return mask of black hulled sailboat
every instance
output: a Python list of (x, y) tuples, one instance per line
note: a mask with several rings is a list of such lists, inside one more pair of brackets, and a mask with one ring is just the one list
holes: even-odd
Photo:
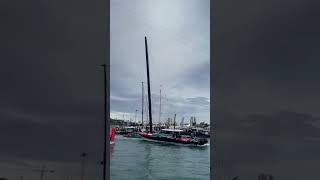
[(151, 99), (150, 86), (149, 65), (148, 54), (147, 37), (145, 37), (145, 41), (146, 61), (147, 74), (148, 94), (148, 99), (149, 127), (149, 132), (140, 133), (140, 137), (141, 135), (145, 140), (149, 140), (157, 142), (167, 142), (177, 144), (198, 145), (203, 145), (208, 143), (208, 140), (204, 138), (187, 137), (183, 137), (181, 134), (182, 130), (176, 129), (163, 129), (158, 133), (153, 133), (152, 120), (152, 114)]

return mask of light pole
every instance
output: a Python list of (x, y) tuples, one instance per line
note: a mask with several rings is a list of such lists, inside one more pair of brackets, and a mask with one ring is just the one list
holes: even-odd
[(104, 143), (103, 160), (103, 180), (106, 180), (106, 170), (107, 172), (106, 166), (107, 148), (107, 93), (107, 80), (106, 67), (107, 65), (105, 64), (100, 65), (104, 68)]
[(85, 162), (85, 158), (87, 155), (87, 153), (82, 153), (80, 156), (82, 157), (81, 164), (81, 180), (85, 179), (84, 178), (84, 172)]

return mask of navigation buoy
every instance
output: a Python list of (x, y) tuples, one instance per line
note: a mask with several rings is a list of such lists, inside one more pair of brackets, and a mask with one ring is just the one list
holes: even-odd
[(110, 141), (113, 142), (114, 142), (115, 138), (115, 133), (116, 129), (114, 128), (112, 128), (111, 133)]

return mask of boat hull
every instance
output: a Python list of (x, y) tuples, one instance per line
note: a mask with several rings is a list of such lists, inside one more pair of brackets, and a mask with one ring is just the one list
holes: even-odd
[(129, 138), (141, 138), (141, 136), (139, 134), (135, 133), (129, 133), (125, 135), (122, 136)]
[(141, 133), (140, 136), (147, 140), (150, 140), (156, 142), (167, 142), (173, 144), (193, 145), (197, 145), (201, 146), (206, 144), (209, 142), (205, 139), (199, 139), (197, 140), (189, 138), (174, 138), (161, 136), (157, 136), (149, 133)]

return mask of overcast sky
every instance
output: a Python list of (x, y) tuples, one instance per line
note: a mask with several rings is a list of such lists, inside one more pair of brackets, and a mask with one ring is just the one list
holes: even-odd
[(160, 85), (162, 85), (162, 121), (177, 114), (178, 123), (184, 116), (188, 121), (191, 116), (196, 116), (198, 122), (201, 121), (209, 122), (210, 112), (209, 110), (210, 96), (210, 17), (209, 0), (163, 0), (159, 1), (141, 0), (111, 0), (111, 39), (110, 43), (111, 49), (111, 81), (110, 85), (111, 89), (111, 117), (123, 119), (123, 115), (125, 112), (125, 119), (134, 118), (135, 109), (139, 109), (137, 119), (141, 120), (141, 104), (142, 88), (141, 82), (144, 81), (145, 95), (147, 95), (147, 81), (145, 51), (144, 37), (147, 36), (148, 42), (150, 69), (153, 118), (158, 122), (159, 114), (160, 92)]

